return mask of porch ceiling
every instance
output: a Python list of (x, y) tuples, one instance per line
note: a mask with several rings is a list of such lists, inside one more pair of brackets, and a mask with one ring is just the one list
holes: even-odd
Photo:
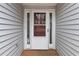
[(56, 3), (24, 3), (23, 6), (28, 9), (44, 9), (42, 8), (47, 9), (51, 9), (55, 7), (56, 5)]

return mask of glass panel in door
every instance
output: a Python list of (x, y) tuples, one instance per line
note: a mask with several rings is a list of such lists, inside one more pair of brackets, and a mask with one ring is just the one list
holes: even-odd
[(46, 25), (45, 27), (46, 23), (46, 13), (34, 13), (34, 36), (46, 36)]

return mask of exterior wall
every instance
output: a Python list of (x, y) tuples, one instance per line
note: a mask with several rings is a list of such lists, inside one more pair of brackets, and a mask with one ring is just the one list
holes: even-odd
[(21, 5), (19, 4), (0, 4), (0, 55), (3, 56), (13, 56), (20, 55), (23, 49), (23, 9)]
[(57, 9), (56, 13), (57, 11), (56, 17), (57, 15), (56, 19), (57, 17), (56, 22), (56, 47), (58, 51), (59, 51), (61, 55), (69, 56), (69, 55), (71, 56), (75, 55), (79, 55), (79, 4), (73, 3), (70, 3), (66, 4), (58, 4), (56, 9)]

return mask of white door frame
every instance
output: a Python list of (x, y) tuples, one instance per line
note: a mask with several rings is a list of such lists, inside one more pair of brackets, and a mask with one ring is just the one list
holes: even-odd
[[(35, 10), (40, 10), (38, 9), (25, 9), (24, 12), (24, 49), (27, 50), (25, 49), (30, 49), (31, 46), (27, 44), (27, 14), (28, 12), (31, 13), (33, 13), (30, 11)], [(52, 14), (52, 41), (53, 43), (52, 44), (48, 44), (49, 46), (49, 48), (55, 49), (55, 9), (40, 9), (43, 10), (47, 10), (47, 12), (51, 12)], [(32, 16), (30, 19), (31, 21)], [(32, 14), (30, 14), (30, 15), (31, 15)], [(30, 25), (30, 27), (31, 27), (31, 26)]]

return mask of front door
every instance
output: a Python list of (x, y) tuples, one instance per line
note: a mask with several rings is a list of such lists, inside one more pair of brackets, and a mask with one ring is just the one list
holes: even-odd
[(30, 20), (31, 23), (30, 34), (31, 32), (30, 36), (31, 40), (31, 49), (48, 49), (49, 43), (49, 19), (48, 15), (49, 17), (48, 12), (47, 10), (32, 10), (31, 16), (32, 14), (31, 18), (31, 22)]

